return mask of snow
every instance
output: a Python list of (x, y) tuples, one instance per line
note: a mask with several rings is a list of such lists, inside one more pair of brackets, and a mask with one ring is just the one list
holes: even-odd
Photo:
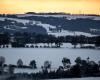
[(50, 80), (100, 80), (100, 77), (90, 77), (88, 78), (72, 78), (60, 79), (47, 79)]
[(32, 14), (20, 14), (16, 16), (21, 17), (25, 17), (34, 16), (47, 17), (55, 17), (59, 18), (64, 17), (69, 20), (74, 19), (81, 18), (86, 19), (87, 18), (95, 20), (100, 20), (100, 16), (91, 16), (79, 15), (67, 15), (69, 14), (63, 15), (62, 14), (56, 15), (44, 15)]
[[(30, 73), (28, 74), (33, 73), (35, 73), (42, 72), (42, 68), (32, 69), (26, 69), (22, 68), (24, 69), (20, 68), (15, 68), (14, 71), (14, 73)], [(57, 70), (57, 68), (51, 68), (53, 69), (48, 69), (48, 72)]]
[(21, 72), (26, 73), (36, 73), (42, 70), (40, 69), (42, 68), (34, 69), (22, 69), (18, 68), (20, 69), (16, 68), (15, 67), (14, 73), (23, 73)]
[(27, 27), (20, 27), (23, 29), (27, 29)]
[[(27, 47), (27, 45), (30, 49), (31, 46), (36, 46), (36, 45), (40, 48), (44, 48), (44, 46), (47, 46), (48, 48), (48, 43), (39, 43), (37, 44), (28, 44), (24, 45)], [(70, 43), (62, 43), (61, 46), (61, 48), (73, 48), (73, 45)], [(89, 46), (95, 47), (95, 44), (83, 44), (84, 47)], [(55, 43), (53, 43), (51, 44), (53, 45), (49, 44), (49, 48), (50, 47), (53, 46), (51, 47), (55, 46)], [(77, 44), (77, 48), (80, 48), (81, 47), (80, 44)], [(11, 44), (8, 45), (10, 49), (11, 47), (12, 49)], [(1, 45), (1, 49), (3, 46), (4, 45)]]
[(1, 17), (0, 16), (0, 21), (4, 21), (6, 19)]
[[(15, 71), (15, 73), (30, 73), (34, 72), (35, 73), (41, 71), (42, 71), (41, 66), (43, 66), (44, 62), (45, 61), (47, 60), (52, 62), (51, 66), (51, 70), (55, 70), (60, 66), (62, 66), (61, 60), (62, 62), (63, 57), (66, 57), (70, 59), (71, 61), (71, 65), (75, 64), (74, 60), (78, 57), (82, 57), (81, 58), (86, 60), (87, 56), (88, 57), (90, 58), (90, 62), (92, 60), (96, 62), (97, 64), (99, 60), (100, 62), (100, 50), (94, 49), (96, 50), (92, 49), (82, 49), (76, 48), (78, 49), (71, 48), (74, 46), (69, 43), (63, 43), (63, 44), (62, 48), (1, 48), (0, 51), (0, 56), (4, 56), (6, 59), (6, 64), (15, 64), (15, 65), (17, 64), (17, 60), (19, 59), (23, 59), (22, 60), (24, 64), (25, 65), (29, 65), (30, 61), (32, 60), (36, 60), (37, 68), (38, 69), (20, 69), (16, 68)], [(90, 46), (88, 45), (95, 46), (92, 44), (84, 44), (84, 46)], [(45, 44), (41, 43), (39, 45), (43, 46)], [(28, 44), (26, 45), (30, 45), (32, 44)], [(46, 43), (45, 45), (47, 45)], [(79, 45), (78, 46), (79, 48)]]
[[(70, 43), (62, 43), (61, 48), (72, 48), (74, 46)], [(44, 46), (48, 46), (49, 45), (46, 43), (39, 43), (36, 45), (40, 47), (40, 45), (43, 49)], [(30, 44), (26, 44), (26, 46), (31, 47), (33, 45), (35, 46), (35, 44)], [(52, 46), (55, 46), (55, 43), (53, 43), (52, 42)], [(51, 45), (51, 44), (49, 44), (50, 47)], [(89, 44), (88, 43), (88, 45), (89, 45)]]
[[(32, 25), (36, 25), (41, 26), (46, 29), (46, 30), (49, 35), (53, 35), (57, 37), (60, 36), (74, 35), (84, 35), (90, 37), (95, 36), (97, 35), (91, 35), (93, 34), (83, 32), (75, 31), (62, 30), (61, 32), (53, 32), (49, 30), (49, 28), (56, 29), (56, 26), (55, 26), (48, 24), (43, 23), (40, 21), (36, 21), (32, 20)], [(0, 17), (0, 20), (9, 19), (7, 20), (12, 20), (25, 24), (30, 22), (30, 20), (21, 19), (11, 18)], [(11, 30), (20, 29), (25, 29), (28, 27), (21, 27), (15, 26), (15, 28), (6, 27), (6, 26), (3, 28)], [(73, 17), (72, 15), (72, 18), (76, 18), (76, 16)], [(45, 16), (50, 16), (48, 15), (42, 15)], [(56, 15), (54, 16), (58, 16), (60, 15)], [(52, 16), (54, 15), (49, 15)], [(42, 16), (41, 14), (40, 16)], [(86, 17), (85, 15), (84, 17)], [(25, 14), (25, 16), (26, 16), (26, 15)], [(39, 15), (38, 14), (38, 16), (39, 16)], [(65, 16), (65, 15), (64, 14), (64, 16)]]
[[(62, 43), (61, 46), (61, 48), (73, 48), (73, 45), (70, 43)], [(48, 46), (48, 44), (49, 43), (38, 43), (37, 46), (40, 47), (40, 45), (43, 49), (44, 46)], [(89, 46), (95, 47), (95, 44), (83, 44), (83, 46), (86, 46), (84, 47)], [(35, 44), (26, 44), (26, 46), (31, 47), (32, 45), (35, 46)], [(81, 47), (79, 43), (77, 46), (77, 48), (80, 48)], [(52, 46), (55, 46), (55, 43), (53, 43), (52, 42)], [(49, 44), (50, 47), (51, 45), (51, 44)]]
[(93, 34), (83, 32), (75, 31), (75, 33), (74, 31), (75, 35), (84, 35), (90, 37), (95, 36), (97, 35), (91, 35)]
[(4, 29), (12, 30), (16, 30), (11, 28), (9, 28), (11, 27), (4, 26)]
[(100, 29), (96, 29), (90, 28), (90, 31), (93, 32), (100, 32)]
[(28, 17), (33, 16), (33, 14), (17, 14), (17, 17)]
[[(41, 23), (41, 21), (36, 21), (32, 20), (34, 26), (35, 25), (41, 26), (47, 30), (47, 32), (51, 32), (49, 31), (49, 27), (52, 28), (56, 28), (56, 26), (53, 26), (49, 24)], [(30, 20), (20, 19), (12, 18), (8, 18), (0, 17), (0, 20), (6, 20), (4, 19), (13, 20), (24, 24), (29, 23)], [(26, 27), (22, 27), (22, 29), (26, 29)], [(7, 29), (7, 28), (6, 27), (6, 29)]]
[(29, 20), (22, 19), (10, 18), (0, 17), (0, 20), (4, 20), (2, 21), (6, 20), (4, 19), (13, 20), (24, 24), (29, 23)]
[(50, 33), (49, 28), (56, 28), (56, 26), (52, 26), (52, 25), (39, 22), (39, 23), (36, 25), (41, 26), (46, 29), (49, 34), (49, 31)]
[(52, 68), (57, 68), (61, 65), (62, 65), (61, 61), (63, 57), (68, 57), (71, 61), (73, 66), (73, 64), (75, 64), (74, 60), (77, 59), (75, 58), (80, 56), (82, 59), (87, 59), (85, 58), (90, 57), (90, 60), (93, 60), (97, 62), (100, 60), (100, 50), (85, 49), (81, 49), (65, 48), (6, 48), (4, 49), (0, 49), (0, 56), (4, 56), (6, 59), (6, 63), (9, 64), (16, 64), (17, 60), (21, 58), (23, 60), (24, 64), (25, 65), (29, 65), (29, 62), (34, 59), (34, 61), (35, 59), (37, 63), (37, 67), (40, 68), (41, 68), (42, 64), (43, 66), (44, 61), (48, 60), (52, 62)]
[(60, 32), (55, 32), (54, 33), (52, 32), (47, 33), (50, 35), (60, 36), (73, 35), (74, 35), (74, 33), (67, 30), (63, 30)]
[[(43, 46), (48, 46), (48, 44), (46, 43), (38, 43), (37, 46), (38, 46), (41, 47), (39, 46), (45, 47)], [(34, 45), (36, 44), (27, 44), (25, 45), (30, 47), (32, 45), (36, 46)], [(52, 46), (56, 45), (54, 44), (53, 42)]]
[(89, 36), (87, 37), (97, 36), (95, 35), (91, 35), (93, 34), (83, 32), (75, 31), (62, 30), (61, 32), (54, 32), (56, 33), (51, 32), (47, 33), (50, 35), (61, 36), (65, 36), (72, 35), (70, 36), (78, 35), (76, 36), (82, 35)]

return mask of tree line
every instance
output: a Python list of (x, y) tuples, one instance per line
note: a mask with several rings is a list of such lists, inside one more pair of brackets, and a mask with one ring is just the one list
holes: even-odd
[[(52, 43), (53, 45), (54, 43), (56, 48), (61, 47), (62, 43), (72, 43), (70, 44), (74, 45), (74, 47), (75, 49), (77, 45), (80, 44), (82, 49), (83, 47), (84, 49), (83, 45), (86, 44), (95, 44), (96, 47), (99, 47), (100, 45), (100, 36), (88, 37), (83, 35), (77, 36), (78, 35), (68, 36), (60, 36), (56, 37), (52, 35), (47, 35), (32, 33), (22, 32), (24, 33), (19, 32), (13, 33), (15, 34), (10, 34), (6, 32), (4, 33), (0, 33), (0, 48), (2, 44), (3, 47), (8, 47), (8, 44), (11, 44), (13, 48), (14, 47), (25, 47), (26, 44), (34, 44), (34, 45), (30, 47), (38, 47), (37, 44), (40, 43), (46, 43), (49, 45), (46, 47), (50, 47), (50, 44), (52, 47)], [(28, 47), (27, 45), (26, 47)], [(90, 47), (91, 49), (91, 46)]]
[[(76, 78), (81, 77), (79, 78), (84, 77), (100, 77), (100, 62), (99, 60), (97, 64), (95, 61), (91, 61), (89, 57), (85, 59), (80, 58), (82, 57), (78, 57), (75, 59), (75, 63), (76, 64), (72, 65), (70, 59), (66, 57), (63, 57), (61, 61), (62, 65), (63, 66), (59, 66), (57, 69), (53, 70), (52, 69), (52, 62), (47, 60), (46, 62), (45, 60), (43, 66), (41, 66), (41, 71), (33, 73), (14, 73), (14, 68), (16, 68), (14, 65), (8, 64), (10, 65), (5, 64), (5, 57), (1, 56), (0, 57), (0, 75), (4, 74), (4, 75), (8, 74), (11, 76), (6, 80), (19, 80), (19, 78), (25, 79), (26, 78), (31, 80), (32, 79), (36, 80), (43, 79), (52, 79), (67, 78)], [(31, 69), (35, 70), (33, 69), (37, 69), (37, 62), (35, 60), (31, 60), (33, 61), (30, 61), (29, 65), (31, 68)], [(23, 69), (24, 67), (22, 59), (20, 59), (17, 61), (17, 65), (16, 65), (17, 67), (18, 68)], [(4, 68), (7, 67), (8, 67), (8, 72), (5, 72)], [(8, 66), (5, 66), (6, 65)]]

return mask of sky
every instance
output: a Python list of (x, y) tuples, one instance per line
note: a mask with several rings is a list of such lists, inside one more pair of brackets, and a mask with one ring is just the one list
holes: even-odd
[(100, 0), (0, 0), (0, 13), (3, 14), (22, 14), (28, 12), (38, 12), (36, 13), (41, 12), (45, 13), (48, 12), (62, 12), (74, 14), (100, 14)]

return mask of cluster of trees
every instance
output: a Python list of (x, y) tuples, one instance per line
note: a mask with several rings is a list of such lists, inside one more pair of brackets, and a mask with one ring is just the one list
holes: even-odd
[(17, 62), (17, 66), (15, 65), (11, 65), (16, 68), (16, 67), (19, 68), (28, 68), (37, 69), (36, 61), (34, 60), (30, 61), (29, 66), (23, 64), (22, 58), (21, 60), (20, 58)]
[(15, 21), (18, 19), (14, 20), (12, 20), (5, 18), (4, 20), (0, 21), (0, 32), (5, 32), (5, 31), (11, 34), (16, 33), (18, 31), (23, 33), (26, 32), (30, 33), (43, 34), (47, 34), (47, 33), (46, 29), (39, 25), (37, 25), (38, 21), (36, 24), (33, 24), (33, 21), (31, 21), (27, 20), (29, 21), (24, 23), (24, 21), (22, 22)]
[(12, 14), (14, 15), (6, 14), (0, 14), (0, 17), (4, 17), (13, 18), (17, 18), (17, 15)]
[[(35, 47), (37, 46), (38, 48), (37, 44), (40, 43), (47, 43), (49, 48), (51, 44), (51, 48), (52, 46), (52, 44), (55, 43), (55, 47), (61, 47), (62, 43), (70, 43), (75, 46), (73, 47), (76, 48), (77, 44), (80, 44), (82, 49), (84, 43), (85, 44), (95, 44), (96, 47), (99, 47), (100, 45), (100, 36), (91, 37), (87, 37), (82, 35), (78, 36), (62, 36), (58, 37), (60, 36), (56, 37), (51, 35), (44, 35), (40, 34), (30, 33), (25, 32), (23, 33), (18, 32), (14, 33), (13, 35), (11, 35), (8, 33), (1, 33), (0, 36), (0, 48), (2, 44), (4, 48), (5, 47), (9, 47), (6, 45), (11, 44), (13, 48), (14, 47), (25, 47), (25, 45), (29, 43), (34, 44), (35, 44)], [(34, 46), (34, 45), (32, 46), (33, 48)], [(26, 47), (28, 47), (27, 45)]]
[[(75, 64), (73, 65), (71, 65), (71, 62), (69, 58), (64, 57), (61, 62), (62, 62), (63, 66), (58, 66), (60, 67), (55, 70), (52, 70), (52, 65), (51, 67), (52, 62), (50, 61), (45, 61), (42, 67), (41, 68), (42, 71), (34, 73), (29, 74), (27, 73), (15, 73), (17, 74), (13, 73), (13, 75), (7, 80), (13, 80), (11, 79), (16, 80), (18, 80), (20, 78), (34, 79), (38, 80), (36, 79), (50, 79), (65, 78), (70, 78), (85, 77), (98, 77), (96, 76), (100, 77), (100, 61), (97, 62), (99, 63), (93, 62), (95, 61), (90, 61), (90, 60), (89, 56), (86, 60), (81, 59), (81, 57), (77, 57), (75, 60)], [(36, 62), (35, 60), (31, 60), (29, 65), (34, 69), (38, 69), (36, 67)], [(20, 58), (17, 62), (17, 66), (20, 68), (24, 68), (21, 66), (23, 66), (23, 62)], [(3, 65), (5, 61), (4, 58), (5, 57), (0, 57), (0, 64), (2, 64)], [(11, 65), (9, 70), (10, 74), (12, 74), (12, 68), (16, 68), (12, 66)], [(1, 65), (0, 66), (1, 68)]]
[(8, 34), (6, 33), (3, 34), (2, 32), (0, 35), (0, 46), (3, 45), (9, 44), (9, 42), (10, 38)]
[[(17, 64), (18, 65), (11, 64), (7, 65), (9, 64), (5, 64), (5, 57), (1, 56), (0, 57), (0, 75), (9, 73), (10, 74), (14, 74), (14, 68), (24, 68), (37, 69), (36, 61), (34, 60), (30, 61), (29, 65), (28, 66), (23, 64), (23, 63), (22, 59), (18, 59)], [(6, 72), (4, 71), (7, 70)], [(6, 68), (7, 68), (7, 69), (6, 70)]]
[[(29, 20), (40, 21), (43, 23), (49, 24), (55, 26), (57, 26), (57, 29), (59, 25), (62, 26), (62, 29), (72, 31), (78, 31), (90, 33), (91, 32), (92, 34), (96, 34), (100, 35), (100, 31), (93, 32), (90, 31), (91, 27), (93, 30), (94, 28), (100, 30), (99, 24), (100, 26), (100, 20), (94, 20), (91, 18), (86, 18), (84, 19), (80, 18), (69, 20), (68, 21), (67, 17), (59, 17), (61, 18), (57, 17), (49, 17), (37, 16), (33, 16), (21, 17), (17, 17), (17, 15), (3, 15), (5, 14), (1, 15), (0, 16), (1, 17), (14, 18), (19, 19), (23, 19), (27, 20), (25, 19)], [(38, 14), (36, 13), (28, 12), (30, 13), (26, 13), (29, 14)], [(57, 13), (52, 13), (49, 15), (56, 14), (57, 16)], [(65, 13), (61, 13), (59, 14), (63, 14)], [(48, 12), (47, 14), (49, 14)]]
[[(91, 18), (86, 18), (82, 19), (84, 18), (80, 18), (69, 20), (68, 21), (67, 17), (50, 17), (36, 16), (29, 16), (27, 17), (20, 17), (20, 19), (25, 19), (29, 20), (42, 21), (40, 22), (48, 24), (58, 27), (60, 25), (62, 29), (72, 31), (78, 31), (83, 32), (90, 33), (90, 29), (92, 28), (93, 30), (94, 28), (99, 30), (100, 29), (99, 24), (100, 26), (100, 20), (94, 20)], [(94, 32), (94, 33), (92, 31), (92, 34), (97, 34), (100, 35), (100, 32), (96, 31), (98, 32)]]

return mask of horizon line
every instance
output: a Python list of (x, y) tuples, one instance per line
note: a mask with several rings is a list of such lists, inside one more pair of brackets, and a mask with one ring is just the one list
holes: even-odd
[(73, 13), (61, 12), (26, 12), (22, 13), (0, 13), (0, 15), (11, 15), (24, 14), (55, 14), (53, 13), (58, 14), (64, 14), (67, 15), (65, 14), (74, 15), (89, 15), (100, 16), (100, 14), (90, 13)]

